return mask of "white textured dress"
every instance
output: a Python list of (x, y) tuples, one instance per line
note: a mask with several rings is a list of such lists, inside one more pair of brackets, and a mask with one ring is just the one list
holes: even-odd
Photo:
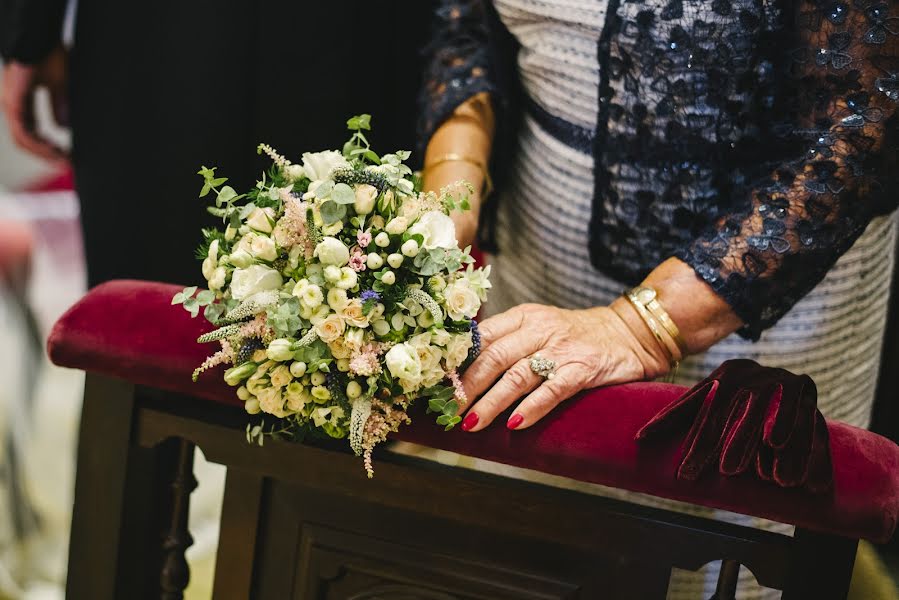
[[(703, 354), (684, 360), (676, 382), (691, 386), (725, 360), (749, 357), (763, 364), (809, 374), (819, 386), (819, 406), (825, 416), (861, 427), (868, 426), (875, 390), (888, 300), (887, 296), (893, 269), (896, 227), (895, 216), (877, 218), (815, 288), (755, 343), (733, 334)], [(533, 302), (575, 309), (609, 304), (628, 286), (602, 274), (591, 265), (588, 233), (594, 189), (594, 156), (561, 142), (531, 114), (525, 114), (513, 176), (500, 204), (496, 232), (500, 254), (491, 257), (494, 285), (485, 310), (492, 315), (522, 303)], [(589, 132), (596, 127), (599, 80), (597, 44), (605, 19), (606, 0), (494, 0), (500, 18), (521, 44), (517, 65), (524, 90), (537, 109)], [(787, 533), (793, 528), (784, 525), (593, 485), (400, 443), (394, 449), (456, 465), (671, 509)], [(718, 572), (713, 566), (702, 573), (673, 572), (668, 598), (696, 600), (712, 596)], [(742, 569), (738, 597), (746, 600), (779, 597), (779, 592), (760, 588), (746, 569)], [(645, 4), (666, 4), (648, 0)]]

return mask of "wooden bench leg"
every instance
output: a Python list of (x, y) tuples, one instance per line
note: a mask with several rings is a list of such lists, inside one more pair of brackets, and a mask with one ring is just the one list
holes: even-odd
[(843, 600), (847, 597), (857, 549), (857, 540), (817, 533), (797, 528), (794, 537), (795, 541), (794, 560), (790, 570), (790, 575), (782, 596), (783, 600), (800, 600), (810, 598), (817, 600)]
[(162, 572), (172, 564), (171, 574), (181, 578), (169, 587), (177, 588), (188, 576), (179, 570), (177, 557), (179, 553), (182, 561), (187, 539), (179, 531), (186, 531), (187, 505), (193, 444), (171, 439), (152, 448), (139, 447), (135, 439), (135, 419), (138, 404), (132, 384), (120, 380), (89, 374), (86, 381), (77, 455), (77, 469), (66, 587), (66, 600), (103, 600), (159, 598), (161, 585), (168, 577)]
[(264, 478), (260, 475), (238, 468), (229, 467), (227, 472), (221, 518), (218, 549), (216, 559), (214, 587), (213, 597), (217, 600), (245, 600), (253, 596), (253, 578), (259, 528), (259, 520), (264, 488)]

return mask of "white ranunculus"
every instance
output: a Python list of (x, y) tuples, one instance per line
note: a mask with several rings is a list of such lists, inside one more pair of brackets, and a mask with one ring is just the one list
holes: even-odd
[(398, 379), (405, 390), (411, 390), (418, 386), (421, 378), (421, 363), (418, 353), (415, 348), (406, 343), (400, 343), (395, 345), (389, 350), (385, 356), (385, 362), (388, 369), (393, 376)]
[(465, 318), (474, 318), (481, 306), (481, 301), (479, 296), (466, 279), (460, 279), (446, 287), (443, 292), (447, 312), (452, 320), (461, 320)]
[(306, 176), (313, 181), (326, 179), (334, 168), (340, 168), (349, 167), (349, 164), (340, 152), (329, 150), (315, 153), (304, 153), (302, 157), (303, 163), (303, 168)]
[(274, 261), (278, 256), (276, 246), (274, 240), (264, 235), (254, 235), (251, 240), (250, 245), (250, 252), (255, 258), (266, 261)]
[(330, 288), (327, 295), (327, 304), (335, 311), (339, 311), (348, 303), (348, 297), (346, 291), (340, 288)]
[(362, 215), (367, 215), (373, 211), (378, 192), (376, 188), (368, 184), (362, 184), (355, 187), (355, 195), (354, 208), (357, 214)]
[(316, 247), (314, 251), (314, 256), (318, 258), (323, 264), (328, 265), (344, 266), (349, 262), (349, 250), (346, 245), (338, 239), (333, 237), (325, 237)]
[(254, 230), (265, 233), (271, 233), (274, 226), (274, 211), (270, 208), (255, 208), (250, 214), (246, 222)]
[(394, 235), (402, 234), (408, 227), (408, 220), (404, 217), (394, 217), (391, 221), (387, 223), (385, 229), (387, 233)]
[(246, 268), (240, 269), (235, 269), (232, 275), (230, 290), (233, 298), (237, 300), (242, 300), (254, 294), (259, 292), (279, 289), (283, 283), (283, 279), (279, 272), (264, 265), (253, 265)]
[(439, 211), (430, 211), (423, 214), (409, 229), (409, 233), (413, 235), (419, 234), (423, 237), (422, 247), (426, 249), (442, 248), (449, 249), (458, 247), (456, 236), (455, 225), (450, 217)]

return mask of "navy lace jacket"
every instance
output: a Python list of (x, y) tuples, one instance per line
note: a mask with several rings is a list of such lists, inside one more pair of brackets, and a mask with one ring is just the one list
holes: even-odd
[[(599, 43), (600, 98), (596, 133), (592, 137), (596, 182), (591, 229), (591, 257), (596, 268), (627, 283), (636, 283), (665, 258), (677, 255), (730, 304), (746, 325), (742, 335), (755, 339), (818, 283), (841, 254), (853, 244), (873, 217), (891, 212), (899, 202), (899, 127), (894, 113), (899, 99), (899, 8), (896, 1), (866, 0), (609, 0), (608, 15)], [(500, 132), (494, 158), (502, 160), (510, 152), (519, 108), (527, 102), (515, 80), (515, 42), (502, 27), (489, 0), (443, 0), (439, 7), (422, 97), (421, 139), (425, 142), (456, 106), (478, 92), (489, 92), (506, 132)], [(639, 180), (656, 182), (653, 190), (635, 190), (618, 179), (623, 163), (640, 173)], [(490, 236), (489, 208), (485, 208), (487, 240)]]

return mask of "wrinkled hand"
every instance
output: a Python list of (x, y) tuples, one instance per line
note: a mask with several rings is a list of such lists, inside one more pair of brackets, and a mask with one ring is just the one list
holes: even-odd
[(0, 105), (5, 115), (12, 138), (19, 147), (32, 154), (50, 161), (61, 161), (67, 158), (66, 152), (39, 134), (36, 127), (35, 110), (35, 91), (41, 87), (46, 87), (49, 91), (55, 121), (61, 126), (68, 126), (67, 75), (67, 52), (61, 47), (51, 53), (41, 64), (31, 65), (13, 61), (4, 66), (0, 88)]
[[(567, 310), (543, 305), (525, 304), (485, 320), (480, 326), (482, 351), (466, 371), (462, 380), (469, 399), (480, 398), (470, 406), (462, 424), (464, 431), (477, 431), (486, 427), (502, 412), (523, 397), (506, 424), (509, 429), (522, 429), (531, 426), (564, 400), (587, 388), (639, 380), (657, 376), (667, 371), (667, 364), (647, 352), (622, 318), (607, 306), (583, 310)], [(554, 378), (545, 380), (530, 369), (529, 358), (536, 353), (557, 363)]]
[(827, 426), (816, 406), (817, 392), (814, 382), (806, 375), (798, 376), (782, 369), (764, 367), (750, 360), (731, 360), (724, 363), (680, 398), (652, 418), (636, 435), (638, 441), (657, 438), (668, 432), (689, 430), (684, 441), (684, 455), (677, 474), (678, 479), (696, 480), (713, 464), (722, 475), (737, 475), (753, 469), (761, 479), (772, 481), (782, 487), (803, 487), (814, 492), (826, 491), (833, 483)]

